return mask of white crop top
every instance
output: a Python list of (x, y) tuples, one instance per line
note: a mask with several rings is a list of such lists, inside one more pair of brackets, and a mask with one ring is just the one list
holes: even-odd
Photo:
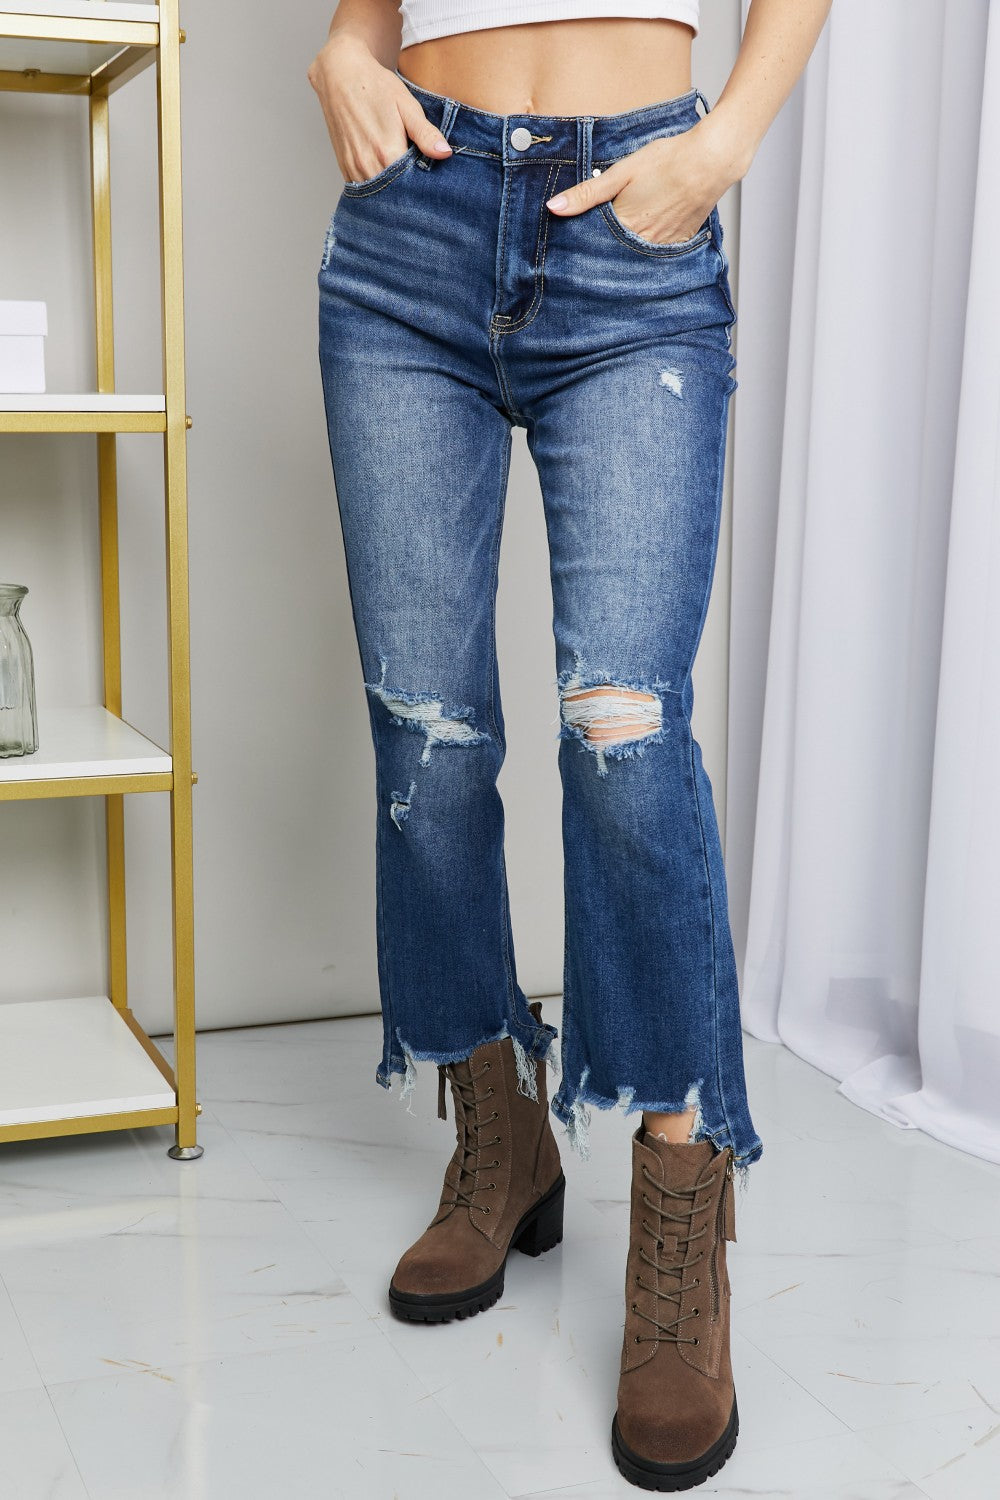
[(576, 18), (624, 17), (672, 19), (687, 23), (697, 35), (699, 20), (699, 0), (491, 0), (425, 0), (403, 0), (399, 7), (402, 18), (401, 48), (438, 37), (475, 30), (529, 22)]

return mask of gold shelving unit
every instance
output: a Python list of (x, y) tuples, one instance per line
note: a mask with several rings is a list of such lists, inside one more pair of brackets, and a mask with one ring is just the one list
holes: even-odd
[[(0, 1142), (169, 1124), (176, 1126), (171, 1156), (185, 1161), (203, 1154), (196, 1140), (193, 902), (191, 741), (186, 444), (181, 185), (179, 0), (151, 4), (93, 0), (39, 0), (27, 5), (0, 0), (0, 91), (84, 96), (88, 102), (95, 307), (96, 391), (84, 396), (0, 397), (0, 433), (95, 433), (99, 507), (103, 630), (103, 704), (40, 714), (40, 746), (34, 755), (0, 760), (0, 801), (89, 796), (105, 798), (109, 950), (109, 995), (0, 1004)], [(121, 395), (115, 382), (110, 171), (110, 96), (148, 66), (156, 67), (162, 300), (163, 392), (148, 396)], [(169, 751), (157, 745), (122, 719), (117, 470), (117, 433), (160, 433), (164, 450), (168, 633)], [(130, 1010), (127, 983), (124, 811), (127, 794), (163, 792), (170, 796), (171, 828), (175, 1064), (172, 1068)]]

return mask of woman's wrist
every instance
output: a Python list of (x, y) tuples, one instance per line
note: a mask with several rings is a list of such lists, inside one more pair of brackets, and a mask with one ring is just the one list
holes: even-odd
[(730, 186), (744, 177), (752, 164), (758, 143), (744, 115), (736, 105), (728, 105), (721, 99), (699, 123), (698, 129), (717, 164), (719, 174)]
[(374, 60), (374, 55), (370, 41), (359, 31), (348, 25), (334, 23), (331, 27), (329, 36), (322, 50), (330, 57), (343, 56)]
[(394, 69), (398, 51), (398, 32), (373, 26), (363, 17), (348, 15), (341, 19), (335, 13), (323, 52), (333, 58), (345, 57), (351, 66), (374, 62), (390, 69)]

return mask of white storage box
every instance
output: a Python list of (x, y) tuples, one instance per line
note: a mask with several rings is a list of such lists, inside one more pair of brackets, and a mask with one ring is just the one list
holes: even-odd
[(47, 306), (45, 302), (0, 301), (0, 394), (33, 394), (45, 392), (44, 339), (47, 333)]

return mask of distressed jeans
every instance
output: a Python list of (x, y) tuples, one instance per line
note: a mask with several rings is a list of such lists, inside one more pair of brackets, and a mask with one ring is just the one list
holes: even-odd
[[(709, 601), (718, 543), (735, 318), (717, 207), (690, 240), (658, 244), (630, 229), (607, 202), (563, 220), (545, 207), (546, 199), (653, 140), (696, 125), (699, 90), (626, 113), (592, 117), (505, 116), (477, 109), (404, 81), (454, 149), (442, 162), (410, 149), (370, 179), (344, 185), (329, 227), (320, 268), (320, 360), (337, 499), (376, 763), (376, 937), (384, 1048), (375, 1077), (387, 1090), (397, 1072), (410, 1092), (420, 1063), (464, 1060), (482, 1043), (511, 1036), (524, 1092), (534, 1092), (533, 1059), (546, 1058), (560, 1074), (550, 1107), (584, 1157), (592, 1107), (696, 1114), (692, 1137), (730, 1146), (742, 1167), (761, 1155), (746, 1097), (738, 991), (723, 860), (711, 786), (692, 727), (692, 668)], [(498, 779), (506, 748), (495, 639), (495, 596), (513, 425), (522, 425), (540, 478), (551, 566), (564, 867), (565, 937), (562, 1033), (534, 1019), (515, 973)]]

